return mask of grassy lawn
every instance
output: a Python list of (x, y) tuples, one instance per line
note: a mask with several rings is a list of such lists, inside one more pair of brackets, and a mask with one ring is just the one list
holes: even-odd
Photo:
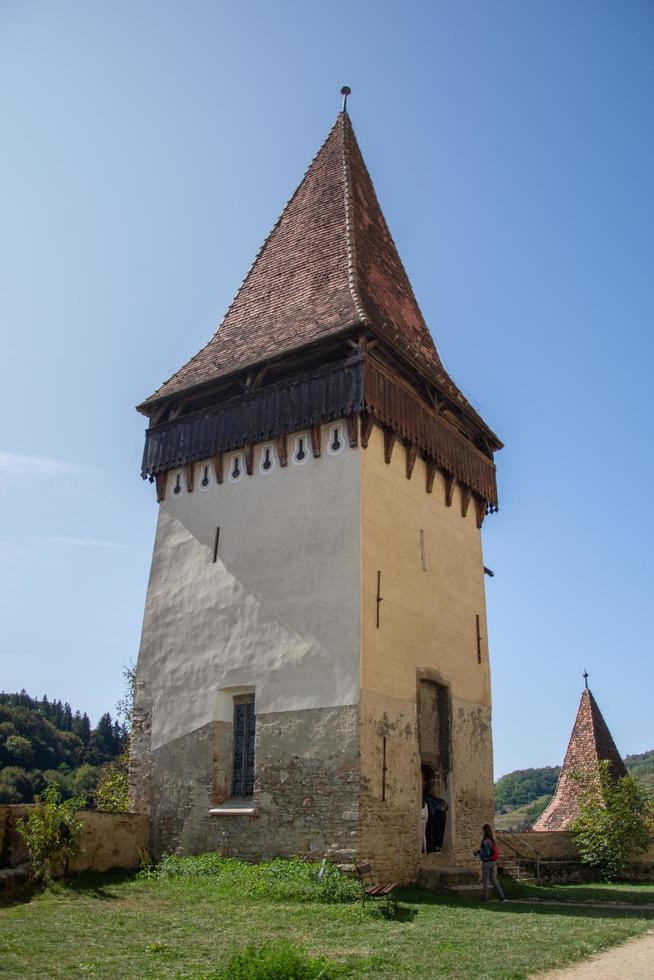
[(622, 902), (630, 904), (650, 904), (654, 906), (654, 883), (627, 883), (605, 884), (601, 883), (536, 885), (532, 883), (515, 882), (509, 879), (503, 879), (503, 886), (508, 897), (513, 898), (537, 898), (545, 900), (584, 902), (588, 901), (603, 902)]
[[(0, 976), (145, 978), (182, 977), (202, 978), (223, 965), (229, 954), (247, 943), (283, 937), (301, 943), (310, 953), (327, 955), (347, 964), (349, 976), (385, 978), (523, 978), (537, 971), (559, 966), (654, 928), (654, 913), (644, 911), (573, 909), (462, 901), (406, 889), (401, 895), (400, 916), (394, 920), (382, 917), (378, 908), (355, 903), (324, 904), (226, 894), (224, 885), (212, 878), (140, 879), (134, 876), (95, 876), (35, 897), (29, 902), (0, 909)], [(634, 891), (644, 894), (647, 886), (626, 886), (630, 902)], [(572, 887), (556, 889), (570, 894)]]

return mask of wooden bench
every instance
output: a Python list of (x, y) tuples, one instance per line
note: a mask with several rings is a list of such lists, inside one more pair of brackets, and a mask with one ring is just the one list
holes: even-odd
[(366, 864), (355, 867), (356, 874), (362, 886), (364, 898), (378, 898), (389, 897), (396, 898), (392, 894), (398, 883), (380, 884), (375, 882), (373, 877), (371, 864)]

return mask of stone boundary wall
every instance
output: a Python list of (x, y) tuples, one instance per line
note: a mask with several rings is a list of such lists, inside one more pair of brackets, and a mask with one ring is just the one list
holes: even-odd
[[(589, 867), (581, 863), (579, 852), (572, 833), (565, 831), (521, 831), (515, 832), (497, 831), (496, 835), (501, 854), (500, 865), (503, 858), (509, 861), (516, 857), (515, 851), (519, 852), (521, 857), (528, 861), (533, 861), (535, 857), (531, 847), (539, 853), (541, 877), (546, 880), (571, 881), (589, 880), (595, 876)], [(650, 842), (648, 850), (634, 857), (625, 870), (624, 879), (654, 880), (654, 837)]]
[[(108, 813), (91, 810), (79, 811), (77, 815), (84, 825), (80, 856), (70, 865), (70, 871), (77, 874), (86, 871), (101, 872), (137, 868), (140, 863), (142, 851), (147, 849), (149, 841), (148, 819), (144, 815), (132, 813)], [(29, 805), (14, 805), (0, 804), (0, 867), (15, 867), (29, 859), (21, 838), (16, 829), (16, 822), (33, 808)]]

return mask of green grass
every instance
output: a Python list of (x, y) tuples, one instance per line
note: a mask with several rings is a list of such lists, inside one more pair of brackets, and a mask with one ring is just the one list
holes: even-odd
[(599, 883), (538, 885), (531, 883), (516, 882), (509, 879), (503, 879), (503, 887), (508, 897), (519, 898), (536, 898), (546, 900), (585, 902), (589, 901), (600, 902), (623, 902), (629, 904), (649, 904), (654, 906), (654, 882), (638, 883), (617, 883), (613, 884)]
[[(402, 891), (397, 918), (385, 917), (382, 909), (373, 903), (280, 899), (248, 893), (241, 882), (228, 891), (223, 873), (142, 878), (134, 876), (89, 876), (33, 898), (30, 902), (0, 909), (0, 977), (203, 978), (223, 970), (229, 957), (249, 943), (260, 944), (273, 940), (292, 940), (314, 957), (325, 956), (344, 964), (349, 976), (391, 980), (405, 977), (516, 980), (541, 970), (560, 966), (653, 928), (654, 914), (650, 912), (466, 902), (414, 890)], [(646, 894), (647, 887), (601, 888), (603, 894)]]

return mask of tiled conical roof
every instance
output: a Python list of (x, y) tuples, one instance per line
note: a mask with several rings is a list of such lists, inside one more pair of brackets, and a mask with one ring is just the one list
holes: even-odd
[(385, 221), (347, 113), (342, 111), (328, 136), (258, 254), (217, 332), (205, 347), (155, 392), (143, 405), (216, 378), (360, 324), (366, 324), (405, 353), (444, 386), (455, 399), (473, 411), (444, 370)]
[(577, 801), (578, 784), (570, 779), (570, 773), (596, 766), (599, 761), (605, 760), (611, 763), (612, 774), (616, 778), (626, 775), (626, 768), (599, 708), (590, 690), (584, 689), (554, 797), (544, 812), (534, 824), (533, 829), (539, 831), (558, 831), (567, 829), (580, 810)]

